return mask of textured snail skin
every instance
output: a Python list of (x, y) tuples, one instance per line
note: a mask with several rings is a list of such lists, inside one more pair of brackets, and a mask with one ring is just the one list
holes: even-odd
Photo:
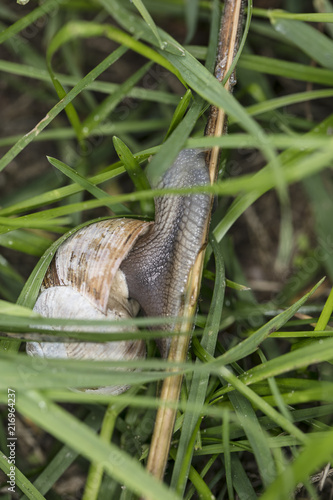
[[(211, 200), (210, 195), (193, 193), (188, 195), (174, 195), (155, 198), (155, 223), (151, 225), (147, 233), (139, 238), (127, 257), (122, 263), (121, 268), (125, 274), (130, 296), (138, 301), (144, 312), (148, 316), (178, 316), (190, 271), (202, 246), (202, 239), (210, 210)], [(193, 149), (188, 149), (180, 152), (174, 163), (167, 171), (156, 188), (182, 188), (209, 184), (209, 175), (205, 160), (204, 153)], [(163, 357), (167, 356), (171, 339), (166, 338), (160, 341), (159, 346)]]

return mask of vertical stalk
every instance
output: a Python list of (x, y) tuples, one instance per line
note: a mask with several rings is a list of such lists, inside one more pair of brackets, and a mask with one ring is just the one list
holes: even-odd
[[(173, 403), (178, 401), (182, 382), (182, 375), (176, 375), (165, 379), (163, 384), (160, 398), (161, 402), (157, 415), (148, 458), (147, 469), (156, 477), (162, 480), (165, 472), (176, 414), (176, 409), (168, 407), (169, 402)], [(242, 5), (242, 0), (226, 0), (220, 31), (220, 36), (215, 71), (216, 78), (225, 85), (226, 89), (231, 91), (234, 84), (232, 62), (237, 51), (239, 37), (241, 30), (243, 10)], [(187, 285), (187, 300), (180, 314), (184, 317), (183, 322), (178, 327), (179, 335), (173, 337), (171, 344), (168, 360), (174, 362), (182, 362), (186, 360), (189, 344), (190, 336), (193, 326), (192, 322), (187, 318), (193, 318), (195, 314), (197, 301), (200, 289), (204, 257), (204, 251), (208, 235), (209, 225), (208, 219), (202, 241), (202, 248), (192, 269)], [(212, 106), (206, 129), (206, 135), (221, 136), (226, 131), (227, 118), (223, 109)], [(207, 163), (209, 168), (211, 183), (215, 180), (217, 174), (219, 158), (219, 148), (215, 147), (207, 153)], [(178, 369), (170, 369), (171, 374)]]
[[(227, 0), (225, 3), (225, 8), (222, 16), (218, 49), (214, 74), (218, 81), (224, 84), (225, 89), (231, 93), (236, 82), (234, 74), (233, 61), (236, 55), (238, 48), (242, 26), (243, 14), (243, 0)], [(211, 106), (210, 112), (206, 128), (205, 135), (210, 136), (221, 136), (226, 133), (227, 123), (227, 116), (223, 108), (219, 108)], [(212, 184), (217, 176), (220, 149), (216, 146), (211, 149), (207, 154), (207, 162), (209, 166), (211, 180)]]

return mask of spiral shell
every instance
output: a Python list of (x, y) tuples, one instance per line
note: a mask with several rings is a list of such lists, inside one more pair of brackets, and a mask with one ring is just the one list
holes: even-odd
[[(43, 316), (51, 318), (90, 319), (119, 319), (132, 317), (138, 314), (139, 306), (135, 300), (129, 299), (128, 289), (124, 273), (119, 268), (123, 260), (136, 242), (137, 238), (148, 230), (150, 223), (124, 218), (101, 221), (82, 228), (64, 242), (59, 248), (45, 276), (39, 297), (36, 302), (34, 310)], [(145, 357), (145, 343), (141, 339), (132, 341), (119, 341), (100, 343), (79, 342), (67, 343), (27, 342), (27, 351), (28, 355), (43, 357), (100, 360), (133, 360)], [(95, 393), (119, 394), (128, 388), (127, 386), (111, 386), (86, 390)], [(115, 332), (130, 331), (129, 327), (114, 327)], [(102, 327), (97, 333), (103, 333)], [(107, 332), (113, 331), (108, 327)]]

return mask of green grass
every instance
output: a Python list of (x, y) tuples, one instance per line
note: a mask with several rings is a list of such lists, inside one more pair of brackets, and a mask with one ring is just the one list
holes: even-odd
[[(333, 127), (332, 2), (280, 2), (284, 10), (253, 9), (249, 32), (237, 65), (237, 85), (230, 96), (212, 75), (218, 32), (219, 2), (142, 1), (90, 0), (46, 0), (41, 7), (32, 0), (25, 6), (8, 1), (0, 7), (0, 65), (4, 118), (0, 165), (0, 333), (0, 458), (2, 498), (8, 498), (7, 402), (9, 388), (16, 391), (16, 418), (22, 429), (16, 447), (16, 498), (61, 499), (69, 472), (80, 490), (67, 485), (66, 498), (129, 500), (143, 496), (158, 500), (199, 498), (284, 500), (303, 483), (303, 498), (329, 498), (328, 483), (322, 493), (311, 479), (333, 460), (332, 301), (333, 264), (332, 193)], [(96, 218), (130, 214), (152, 219), (156, 180), (184, 147), (207, 147), (222, 146), (221, 168), (215, 185), (205, 189), (216, 195), (196, 326), (188, 360), (177, 367), (184, 379), (164, 485), (158, 482), (144, 470), (158, 402), (158, 388), (167, 374), (167, 366), (154, 351), (154, 318), (127, 320), (141, 328), (124, 336), (147, 339), (149, 357), (144, 361), (115, 363), (32, 359), (25, 355), (24, 341), (33, 331), (50, 339), (55, 327), (69, 326), (57, 336), (103, 341), (118, 335), (92, 333), (96, 321), (84, 322), (85, 332), (75, 331), (83, 322), (43, 319), (31, 313), (44, 275), (59, 244), (71, 233)], [(203, 137), (210, 103), (225, 109), (229, 116), (229, 133), (221, 138)], [(250, 208), (264, 226), (267, 214), (257, 203), (264, 195), (274, 216), (272, 226), (254, 240), (243, 235)], [(260, 269), (261, 279), (271, 285), (273, 273), (263, 262), (264, 235), (273, 237), (273, 255), (266, 256), (279, 279), (273, 292), (262, 293), (251, 276), (251, 269)], [(132, 384), (131, 390), (119, 396), (92, 395), (67, 389), (118, 383)], [(306, 224), (296, 214), (306, 206), (309, 220)], [(141, 370), (119, 372), (119, 366)]]

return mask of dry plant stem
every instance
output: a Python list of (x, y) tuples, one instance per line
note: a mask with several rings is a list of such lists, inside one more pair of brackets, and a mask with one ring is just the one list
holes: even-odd
[[(163, 479), (173, 432), (174, 423), (176, 415), (176, 409), (168, 407), (168, 402), (178, 402), (182, 381), (182, 375), (176, 375), (165, 380), (162, 387), (160, 398), (161, 404), (157, 413), (153, 435), (148, 459), (147, 468), (153, 475), (161, 480)], [(203, 247), (195, 263), (190, 276), (188, 289), (189, 291), (183, 313), (188, 318), (193, 317), (195, 313), (198, 294), (200, 289), (204, 251)], [(180, 335), (172, 339), (168, 360), (175, 362), (181, 362), (185, 360), (187, 355), (189, 344), (190, 336), (189, 332), (192, 332), (192, 322), (188, 319), (184, 319), (179, 328)], [(207, 220), (207, 232), (209, 222)], [(176, 368), (169, 371), (177, 371)]]
[[(168, 407), (168, 402), (178, 402), (182, 381), (182, 375), (176, 375), (165, 380), (162, 387), (161, 396), (161, 404), (158, 410), (148, 459), (147, 468), (153, 475), (161, 480), (163, 479), (173, 432), (176, 413), (175, 409)], [(240, 30), (242, 14), (242, 0), (230, 0), (225, 2), (225, 8), (220, 32), (219, 51), (216, 64), (215, 75), (221, 82), (231, 66), (237, 47)], [(206, 230), (203, 236), (202, 248), (193, 267), (187, 286), (187, 300), (180, 314), (187, 318), (194, 316), (200, 287), (204, 257), (204, 251), (208, 236), (209, 220), (207, 220)], [(168, 360), (174, 362), (182, 362), (186, 360), (192, 328), (192, 323), (185, 319), (178, 329), (181, 335), (173, 337)], [(226, 115), (223, 109), (212, 107), (205, 135), (221, 136), (226, 129)], [(216, 177), (219, 157), (219, 148), (215, 147), (208, 155), (207, 160), (209, 167), (211, 183), (213, 183)], [(229, 91), (233, 88), (229, 78), (225, 87)]]
[[(215, 71), (215, 77), (222, 83), (231, 66), (237, 50), (242, 27), (243, 11), (243, 0), (231, 0), (225, 2), (225, 7), (221, 22), (220, 35)], [(210, 136), (215, 136), (219, 137), (226, 133), (227, 123), (227, 117), (224, 109), (211, 106), (210, 113), (207, 124), (205, 135)], [(209, 166), (210, 175), (212, 184), (215, 180), (217, 175), (220, 151), (218, 147), (213, 147), (207, 154), (207, 163)], [(235, 80), (232, 73), (225, 84), (225, 89), (232, 93)]]

